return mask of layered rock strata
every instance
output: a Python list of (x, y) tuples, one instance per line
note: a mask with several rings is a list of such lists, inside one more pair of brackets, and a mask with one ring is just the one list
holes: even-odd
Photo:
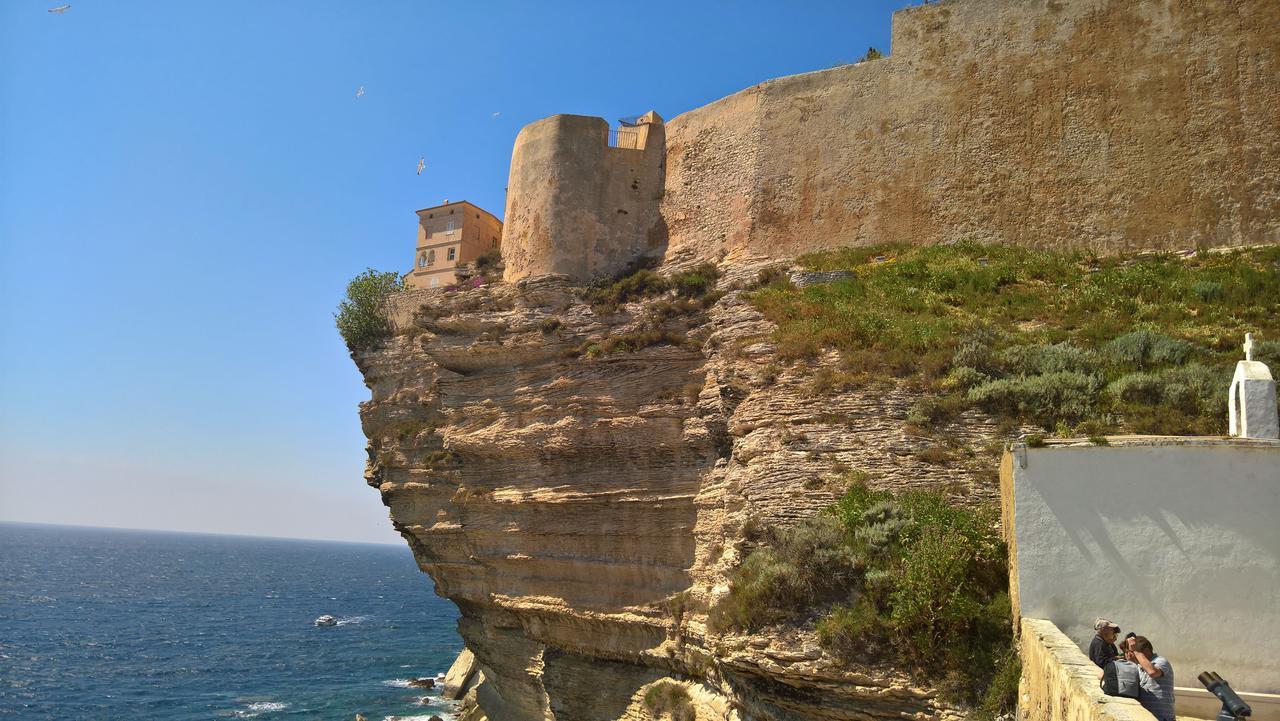
[[(994, 431), (990, 421), (970, 413), (950, 428), (945, 466), (926, 451), (940, 442), (912, 434), (904, 421), (915, 394), (890, 382), (830, 396), (815, 395), (810, 378), (774, 364), (769, 324), (733, 289), (705, 311), (670, 317), (665, 298), (628, 304), (616, 310), (593, 309), (564, 278), (545, 277), (463, 291), (406, 294), (395, 299), (399, 333), (380, 347), (354, 356), (373, 395), (360, 409), (369, 444), (368, 483), (377, 488), (422, 568), (462, 613), (459, 629), (483, 676), (467, 713), (497, 721), (647, 719), (643, 693), (655, 683), (677, 682), (687, 687), (700, 719), (844, 719), (959, 718), (964, 714), (896, 670), (839, 666), (802, 632), (776, 629), (752, 637), (714, 634), (707, 627), (707, 609), (728, 589), (728, 575), (752, 546), (752, 528), (791, 524), (828, 506), (840, 491), (837, 477), (848, 468), (866, 471), (875, 485), (898, 488), (946, 483), (976, 502), (998, 498), (993, 462), (980, 446)], [(662, 331), (663, 344), (638, 348), (654, 331)]]

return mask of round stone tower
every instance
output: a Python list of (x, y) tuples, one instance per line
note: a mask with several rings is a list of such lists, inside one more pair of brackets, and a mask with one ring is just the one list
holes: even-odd
[(507, 281), (551, 273), (566, 274), (583, 283), (620, 273), (647, 257), (660, 257), (666, 248), (666, 231), (658, 209), (663, 190), (665, 162), (665, 134), (662, 118), (653, 111), (611, 132), (606, 121), (598, 117), (555, 115), (524, 126), (515, 142), (510, 169), (502, 246)]

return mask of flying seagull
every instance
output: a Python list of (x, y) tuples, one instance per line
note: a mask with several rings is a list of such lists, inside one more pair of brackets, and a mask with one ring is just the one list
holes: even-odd
[(417, 174), (420, 176), (423, 171), (425, 167), (425, 161), (424, 157), (420, 157), (417, 167)]
[(499, 111), (497, 112), (493, 112), (491, 116), (492, 118), (496, 118), (500, 116), (501, 112)]
[(64, 13), (70, 9), (71, 5), (65, 4), (60, 6), (48, 9), (48, 13), (60, 14)]
[(365, 89), (363, 85), (361, 85), (356, 92), (355, 97), (358, 98), (362, 97), (365, 93)]

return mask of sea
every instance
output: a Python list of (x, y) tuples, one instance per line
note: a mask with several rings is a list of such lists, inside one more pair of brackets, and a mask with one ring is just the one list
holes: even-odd
[[(455, 710), (435, 689), (410, 688), (408, 681), (443, 674), (461, 649), (455, 606), (433, 594), (431, 579), (419, 571), (408, 547), (177, 533), (0, 523), (0, 718), (60, 721), (332, 720), (352, 721), (359, 712), (372, 721), (451, 719)], [(337, 626), (318, 627), (312, 622), (326, 613), (339, 619)]]

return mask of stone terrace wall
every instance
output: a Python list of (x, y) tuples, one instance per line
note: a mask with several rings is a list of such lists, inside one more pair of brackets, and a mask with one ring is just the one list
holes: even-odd
[(894, 17), (892, 56), (884, 59), (765, 82), (671, 120), (667, 126), (667, 177), (662, 213), (670, 234), (669, 258), (786, 257), (819, 248), (883, 242), (933, 243), (965, 239), (1042, 247), (1091, 248), (1100, 252), (1280, 242), (1280, 32), (1280, 4), (1271, 0), (953, 0), (899, 11)]
[(1022, 674), (1019, 692), (1019, 721), (1154, 721), (1154, 716), (1141, 707), (1137, 700), (1104, 695), (1098, 686), (1097, 669), (1079, 648), (1050, 621), (1024, 618), (1021, 623), (1020, 651), (1022, 663)]

